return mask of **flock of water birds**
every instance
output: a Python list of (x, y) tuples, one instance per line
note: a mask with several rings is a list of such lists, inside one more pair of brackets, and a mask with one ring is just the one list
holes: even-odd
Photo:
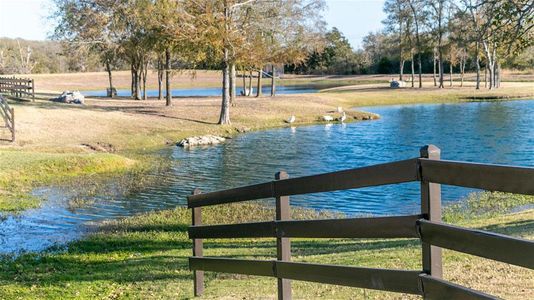
[[(335, 118), (331, 115), (323, 115), (321, 119), (326, 122), (338, 121), (342, 123), (346, 120), (347, 116), (342, 107), (337, 107), (337, 113), (341, 114), (342, 115), (338, 118)], [(287, 120), (285, 120), (286, 123), (291, 124), (295, 122), (297, 120), (296, 119), (295, 115), (291, 115)]]

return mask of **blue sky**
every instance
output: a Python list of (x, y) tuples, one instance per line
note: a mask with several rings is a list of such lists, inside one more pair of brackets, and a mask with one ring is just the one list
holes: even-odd
[[(41, 40), (45, 39), (54, 26), (48, 18), (53, 8), (50, 0), (0, 0), (0, 37), (9, 37), (13, 38), (18, 37), (35, 40)], [(330, 27), (338, 27), (345, 35), (355, 48), (359, 47), (362, 39), (368, 32), (378, 30), (382, 27), (381, 20), (385, 17), (382, 9), (384, 0), (326, 0), (329, 8), (325, 13), (325, 19)]]

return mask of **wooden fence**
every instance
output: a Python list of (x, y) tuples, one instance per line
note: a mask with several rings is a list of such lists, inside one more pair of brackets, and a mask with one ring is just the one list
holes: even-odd
[[(494, 299), (493, 296), (458, 285), (442, 279), (442, 260), (441, 247), (528, 268), (534, 269), (534, 242), (485, 231), (463, 228), (441, 222), (441, 184), (497, 191), (534, 195), (534, 168), (515, 167), (440, 160), (440, 150), (432, 145), (423, 147), (419, 158), (318, 175), (289, 179), (285, 172), (277, 173), (275, 181), (232, 189), (202, 194), (197, 188), (188, 199), (188, 207), (192, 209), (192, 225), (188, 231), (193, 243), (193, 256), (189, 260), (189, 266), (194, 272), (194, 292), (197, 296), (202, 294), (204, 288), (203, 281), (204, 271), (209, 271), (274, 277), (278, 279), (278, 299), (291, 299), (291, 280), (298, 280), (396, 292), (421, 295), (426, 299)], [(290, 221), (289, 196), (409, 182), (419, 181), (421, 188), (421, 213), (416, 215), (385, 217)], [(290, 238), (419, 238), (422, 243), (422, 270), (398, 270), (290, 262), (291, 254)], [(272, 197), (276, 198), (276, 217), (275, 221), (218, 225), (202, 225), (201, 208), (205, 206), (260, 199)], [(213, 257), (203, 257), (203, 238), (258, 238), (271, 237), (277, 239), (277, 259), (268, 261), (258, 260), (247, 260)]]
[(1, 95), (0, 96), (0, 114), (3, 119), (5, 123), (6, 128), (10, 129), (11, 135), (11, 142), (15, 142), (15, 116), (14, 109), (10, 107), (6, 99)]
[(18, 98), (30, 98), (35, 102), (35, 88), (33, 79), (23, 78), (18, 78), (14, 77), (0, 77), (0, 93), (12, 96)]

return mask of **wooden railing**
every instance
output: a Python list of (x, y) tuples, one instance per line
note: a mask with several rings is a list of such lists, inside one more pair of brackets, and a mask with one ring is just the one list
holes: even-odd
[(14, 77), (0, 77), (0, 94), (2, 93), (13, 97), (20, 98), (30, 98), (35, 102), (35, 88), (33, 79), (25, 78), (18, 78)]
[(1, 95), (0, 96), (0, 115), (4, 121), (6, 128), (10, 129), (11, 135), (11, 142), (15, 142), (15, 116), (14, 109), (10, 107), (6, 99)]
[[(291, 299), (291, 280), (298, 280), (396, 292), (421, 295), (426, 299), (493, 299), (493, 296), (458, 285), (442, 279), (442, 260), (441, 247), (528, 268), (534, 269), (534, 242), (485, 231), (469, 229), (441, 223), (441, 184), (515, 193), (534, 195), (534, 168), (504, 166), (440, 160), (440, 150), (432, 145), (423, 147), (419, 158), (318, 175), (289, 179), (285, 172), (278, 173), (274, 181), (232, 189), (202, 194), (197, 188), (188, 199), (188, 207), (192, 209), (192, 225), (188, 231), (193, 243), (193, 256), (189, 260), (189, 266), (194, 272), (194, 292), (196, 296), (202, 295), (204, 287), (204, 271), (210, 271), (274, 277), (278, 279), (278, 299)], [(385, 217), (290, 221), (289, 195), (294, 195), (412, 182), (421, 181), (421, 213), (416, 215)], [(422, 243), (422, 270), (397, 270), (290, 262), (291, 254), (290, 238), (419, 238)], [(202, 225), (201, 208), (205, 206), (260, 199), (272, 197), (276, 198), (276, 217), (275, 221), (219, 225)], [(215, 257), (203, 257), (203, 238), (257, 238), (272, 237), (277, 239), (277, 260), (245, 260)]]

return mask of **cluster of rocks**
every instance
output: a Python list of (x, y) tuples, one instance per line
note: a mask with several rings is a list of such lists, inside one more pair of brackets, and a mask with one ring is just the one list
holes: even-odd
[(182, 140), (178, 143), (178, 146), (183, 147), (199, 146), (219, 144), (225, 141), (227, 139), (224, 137), (212, 135), (206, 135), (204, 136), (195, 136), (186, 138)]
[(357, 116), (353, 117), (358, 120), (375, 120), (380, 118), (380, 115), (376, 114), (375, 114), (369, 113), (371, 114), (367, 114), (362, 116), (356, 117)]
[(75, 92), (68, 91), (64, 91), (59, 97), (52, 99), (55, 101), (65, 103), (84, 104), (85, 98), (79, 91), (73, 91)]

